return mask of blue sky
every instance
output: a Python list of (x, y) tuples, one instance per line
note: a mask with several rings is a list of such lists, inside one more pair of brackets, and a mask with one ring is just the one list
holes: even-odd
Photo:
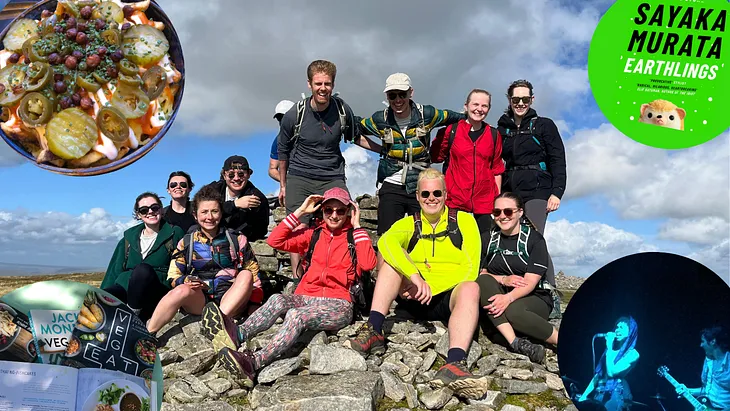
[[(0, 180), (6, 194), (0, 201), (0, 238), (20, 236), (0, 251), (1, 262), (104, 267), (116, 242), (130, 222), (133, 200), (142, 191), (155, 191), (164, 196), (167, 174), (178, 169), (191, 174), (197, 188), (216, 179), (225, 158), (234, 154), (246, 156), (255, 172), (252, 181), (266, 194), (274, 193), (279, 187), (267, 174), (270, 144), (278, 129), (272, 111), (280, 99), (296, 100), (306, 89), (305, 67), (313, 58), (328, 58), (338, 65), (336, 89), (361, 117), (383, 108), (382, 86), (388, 74), (403, 70), (413, 78), (416, 101), (459, 111), (469, 89), (480, 86), (493, 92), (493, 108), (486, 120), (494, 125), (505, 106), (504, 89), (515, 78), (529, 78), (535, 86), (537, 113), (553, 118), (561, 129), (568, 159), (568, 186), (561, 208), (550, 216), (546, 236), (557, 267), (573, 275), (588, 275), (614, 258), (640, 251), (670, 251), (697, 259), (727, 278), (730, 274), (728, 248), (730, 181), (728, 133), (699, 148), (668, 152), (639, 145), (607, 125), (591, 94), (586, 71), (588, 45), (598, 19), (611, 1), (576, 2), (536, 0), (527, 12), (516, 0), (497, 4), (467, 3), (462, 6), (473, 11), (466, 21), (459, 10), (418, 10), (418, 18), (396, 24), (388, 18), (374, 18), (379, 7), (355, 5), (356, 21), (342, 18), (353, 13), (344, 6), (321, 0), (331, 17), (328, 27), (311, 28), (317, 5), (309, 7), (290, 2), (265, 5), (212, 0), (196, 11), (181, 2), (159, 1), (177, 27), (186, 57), (186, 89), (180, 111), (170, 131), (150, 153), (127, 168), (98, 177), (70, 177), (53, 174), (24, 161), (5, 147), (0, 148)], [(373, 192), (376, 156), (343, 144), (350, 187), (354, 193)], [(677, 185), (686, 187), (686, 196), (710, 198), (720, 209), (698, 207), (691, 199), (669, 195)], [(229, 17), (237, 6), (251, 18), (245, 28)], [(45, 234), (51, 237), (30, 257), (25, 244), (40, 244)], [(698, 157), (709, 159), (705, 167), (696, 170)], [(610, 168), (611, 163), (631, 165), (632, 172), (623, 167)], [(42, 231), (44, 224), (52, 225), (51, 235)], [(410, 9), (406, 3), (391, 10)], [(407, 46), (392, 38), (411, 41)], [(66, 240), (59, 232), (69, 231)]]

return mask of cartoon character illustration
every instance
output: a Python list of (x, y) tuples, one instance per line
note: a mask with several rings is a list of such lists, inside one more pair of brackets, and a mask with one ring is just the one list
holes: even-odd
[(684, 130), (684, 121), (686, 114), (685, 110), (666, 100), (657, 99), (650, 103), (641, 105), (641, 114), (639, 121), (641, 122), (679, 130)]

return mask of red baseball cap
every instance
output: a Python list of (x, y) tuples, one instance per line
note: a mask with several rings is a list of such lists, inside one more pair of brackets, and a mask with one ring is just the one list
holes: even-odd
[(326, 191), (323, 195), (323, 202), (333, 199), (338, 201), (345, 205), (355, 204), (351, 199), (349, 193), (345, 190), (339, 187), (335, 187)]

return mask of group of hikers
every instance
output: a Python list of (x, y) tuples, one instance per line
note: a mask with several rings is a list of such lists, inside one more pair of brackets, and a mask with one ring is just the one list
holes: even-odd
[[(134, 216), (143, 223), (127, 230), (116, 248), (101, 287), (126, 302), (138, 314), (152, 334), (161, 330), (179, 311), (202, 316), (202, 333), (211, 340), (222, 366), (244, 379), (255, 381), (256, 372), (286, 352), (304, 330), (338, 330), (352, 323), (358, 309), (367, 320), (344, 345), (366, 356), (385, 352), (384, 322), (393, 304), (417, 320), (448, 322), (449, 354), (430, 384), (436, 387), (448, 386), (464, 398), (480, 398), (488, 390), (489, 380), (471, 374), (466, 365), (467, 353), (481, 316), (503, 339), (508, 348), (539, 363), (545, 359), (545, 346), (557, 345), (558, 333), (548, 320), (561, 312), (553, 268), (543, 233), (548, 213), (558, 209), (566, 185), (565, 152), (555, 122), (535, 113), (532, 84), (518, 79), (507, 87), (508, 107), (495, 129), (484, 121), (491, 107), (491, 93), (477, 88), (468, 93), (462, 113), (413, 102), (411, 79), (402, 72), (388, 77), (384, 88), (389, 106), (367, 118), (358, 118), (340, 97), (332, 94), (337, 70), (333, 63), (317, 59), (306, 70), (311, 96), (297, 103), (284, 100), (276, 106), (275, 116), (281, 127), (272, 147), (269, 175), (280, 183), (279, 201), (288, 214), (267, 237), (270, 210), (267, 198), (249, 181), (253, 172), (244, 156), (231, 156), (223, 164), (220, 180), (204, 186), (189, 200), (194, 183), (186, 172), (173, 172), (167, 180), (171, 203), (165, 208), (156, 193), (144, 192), (134, 202)], [(377, 253), (360, 220), (360, 210), (348, 191), (340, 143), (344, 140), (380, 154), (378, 173)], [(264, 238), (271, 247), (291, 254), (292, 272), (297, 285), (293, 294), (265, 295), (251, 243)], [(243, 343), (271, 327), (282, 316), (285, 320), (271, 341), (255, 352), (242, 349)], [(377, 273), (374, 288), (362, 306), (364, 280), (372, 270)], [(443, 173), (430, 166), (443, 161)], [(431, 143), (431, 129), (441, 127)]]

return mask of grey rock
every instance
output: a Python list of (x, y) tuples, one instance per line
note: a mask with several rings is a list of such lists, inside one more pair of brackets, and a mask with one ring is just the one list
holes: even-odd
[(195, 374), (205, 371), (215, 362), (215, 354), (212, 348), (211, 349), (193, 356), (181, 362), (163, 366), (163, 378), (176, 377), (183, 377), (188, 375)]
[(277, 381), (262, 401), (256, 411), (314, 410), (341, 411), (371, 411), (377, 401), (383, 397), (384, 393), (383, 383), (379, 374), (369, 372), (345, 371), (334, 375), (322, 375), (296, 376)]
[(368, 358), (366, 361), (367, 366), (367, 370), (371, 372), (379, 372), (381, 371), (380, 364), (382, 363), (371, 358)]
[(175, 362), (180, 358), (178, 354), (175, 350), (169, 349), (167, 350), (161, 351), (159, 354), (161, 363), (163, 366), (168, 365)]
[(419, 371), (424, 372), (428, 371), (434, 363), (436, 359), (438, 354), (433, 350), (429, 350), (424, 354), (423, 358), (423, 362), (419, 370)]
[(533, 369), (533, 365), (537, 365), (529, 361), (515, 360), (505, 360), (501, 361), (501, 365), (503, 365), (509, 368), (517, 368), (521, 369), (532, 370)]
[(437, 343), (436, 342), (435, 350), (438, 354), (445, 358), (448, 356), (449, 342), (449, 336), (448, 332), (447, 332), (440, 336), (440, 337)]
[(212, 392), (205, 383), (202, 382), (199, 378), (192, 375), (187, 375), (183, 379), (190, 387), (194, 392), (203, 396), (207, 397), (211, 396)]
[(263, 369), (261, 371), (257, 377), (258, 382), (261, 384), (266, 384), (274, 381), (283, 376), (295, 371), (300, 366), (301, 359), (297, 357), (279, 360), (274, 362)]
[(191, 389), (189, 385), (182, 381), (177, 381), (171, 386), (170, 386), (165, 395), (165, 399), (172, 403), (193, 403), (202, 402), (205, 398), (199, 394), (195, 394)]
[(487, 347), (488, 352), (491, 354), (495, 354), (499, 356), (503, 360), (516, 360), (529, 361), (529, 358), (527, 356), (510, 352), (505, 348), (496, 344), (492, 344)]
[(546, 381), (545, 382), (549, 389), (556, 390), (560, 390), (564, 389), (564, 384), (561, 378), (553, 374), (547, 373), (544, 376)]
[(450, 401), (453, 396), (453, 391), (448, 388), (444, 387), (436, 390), (432, 390), (428, 389), (421, 393), (419, 397), (422, 404), (428, 409), (441, 409)]
[(506, 399), (506, 395), (499, 391), (493, 391), (489, 390), (486, 394), (484, 398), (477, 400), (467, 400), (468, 404), (473, 405), (480, 405), (482, 406), (497, 409)]
[(247, 395), (247, 391), (243, 389), (236, 388), (231, 390), (226, 393), (226, 397), (228, 398), (232, 398), (243, 397)]
[(503, 388), (503, 392), (510, 394), (538, 394), (548, 390), (548, 388), (546, 384), (542, 382), (525, 381), (496, 379), (497, 384)]
[(405, 397), (405, 390), (404, 385), (393, 373), (386, 371), (381, 371), (380, 375), (382, 379), (384, 388), (384, 395), (389, 398), (396, 402), (402, 401)]
[(501, 411), (526, 411), (525, 408), (509, 404), (505, 404), (501, 409)]
[(545, 365), (545, 366), (547, 370), (548, 371), (552, 373), (559, 373), (559, 369), (558, 364), (556, 361), (547, 361)]
[(279, 260), (275, 257), (256, 256), (259, 265), (259, 269), (262, 271), (275, 272), (279, 269)]
[(214, 392), (218, 394), (222, 394), (232, 388), (232, 384), (229, 380), (222, 378), (218, 378), (207, 383), (208, 387)]
[(450, 410), (458, 406), (459, 406), (460, 402), (456, 397), (452, 397), (449, 401), (443, 408), (446, 410)]
[(251, 391), (248, 396), (248, 401), (252, 408), (256, 409), (260, 406), (262, 402), (268, 395), (271, 390), (271, 387), (260, 385), (256, 385)]
[(320, 345), (314, 345), (311, 350), (311, 358), (309, 370), (311, 374), (332, 374), (348, 370), (363, 371), (367, 371), (367, 365), (365, 360), (360, 354), (353, 350), (334, 346)]
[(474, 365), (481, 356), (483, 351), (481, 346), (477, 341), (472, 341), (467, 354), (467, 367), (470, 368)]
[[(185, 345), (186, 341), (186, 336), (181, 332), (170, 337), (163, 347), (173, 350), (177, 350)], [(162, 335), (159, 332), (158, 335)]]
[(327, 334), (323, 331), (322, 331), (318, 333), (309, 341), (308, 348), (312, 349), (311, 348), (316, 345), (323, 345), (327, 344), (328, 339)]
[(410, 384), (404, 384), (405, 394), (408, 407), (412, 409), (420, 406), (420, 403), (416, 389)]
[(573, 404), (571, 404), (562, 410), (565, 411), (579, 411), (577, 407)]
[(377, 221), (377, 210), (360, 210), (360, 217), (362, 220), (366, 220)]
[(160, 411), (197, 411), (203, 409), (207, 411), (237, 411), (235, 407), (223, 401), (210, 401), (197, 404), (175, 404), (163, 403)]
[(199, 321), (201, 316), (189, 316), (191, 319), (193, 321), (181, 327), (184, 335), (185, 335), (186, 340), (190, 340), (194, 336), (200, 336), (201, 330), (201, 326)]
[(337, 334), (338, 337), (352, 337), (356, 335), (358, 329), (362, 326), (363, 322), (358, 321), (354, 324), (352, 324), (338, 331)]
[(272, 211), (272, 215), (275, 222), (279, 222), (285, 219), (287, 215), (286, 208), (282, 207), (277, 207)]
[(275, 256), (275, 250), (264, 241), (262, 240), (250, 243), (253, 251), (257, 258), (261, 256)]
[(405, 336), (405, 343), (409, 344), (417, 348), (419, 351), (428, 348), (432, 343), (430, 335), (423, 334), (418, 332), (411, 332)]
[(529, 380), (534, 376), (531, 370), (516, 368), (510, 368), (502, 366), (499, 366), (496, 371), (496, 373), (504, 378), (511, 379), (516, 379), (525, 381)]
[(497, 368), (501, 361), (498, 354), (491, 354), (482, 358), (477, 361), (478, 370), (476, 374), (481, 375), (489, 375), (493, 373)]
[(361, 209), (377, 209), (379, 204), (379, 198), (378, 196), (372, 197), (368, 196), (362, 198), (359, 203)]
[(480, 404), (475, 404), (471, 405), (468, 405), (460, 409), (460, 411), (494, 411), (494, 409), (488, 406)]

